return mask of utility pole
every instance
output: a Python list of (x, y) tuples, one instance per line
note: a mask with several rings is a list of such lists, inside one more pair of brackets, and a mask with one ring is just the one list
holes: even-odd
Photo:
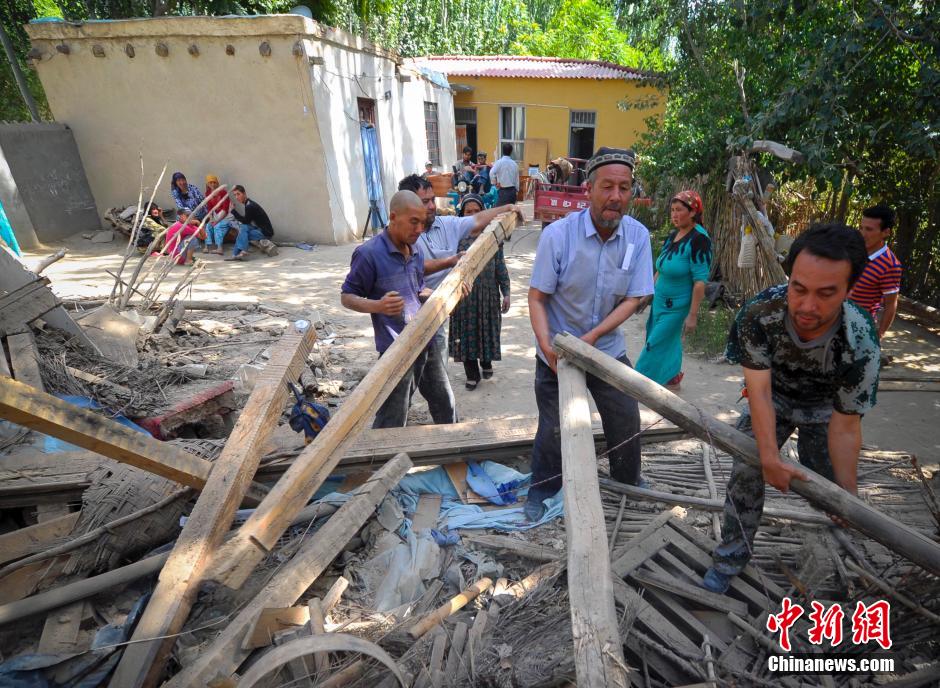
[(29, 89), (25, 78), (21, 70), (11, 41), (2, 24), (0, 24), (0, 38), (22, 97), (27, 107), (34, 122), (40, 122), (41, 120), (36, 103)]

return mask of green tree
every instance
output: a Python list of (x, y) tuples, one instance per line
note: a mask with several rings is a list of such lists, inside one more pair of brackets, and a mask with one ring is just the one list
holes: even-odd
[(544, 26), (537, 23), (530, 24), (529, 30), (522, 33), (510, 48), (515, 54), (563, 57), (577, 59), (601, 60), (637, 68), (660, 69), (663, 63), (657, 51), (644, 52), (631, 46), (628, 35), (617, 26), (616, 19), (610, 7), (595, 0), (564, 0)]
[(658, 27), (672, 27), (671, 37), (661, 44), (668, 46), (667, 78), (671, 93), (665, 115), (655, 123), (642, 149), (651, 162), (644, 174), (687, 176), (711, 172), (722, 176), (728, 153), (745, 148), (752, 139), (773, 139), (804, 152), (807, 160), (800, 166), (765, 160), (781, 179), (816, 179), (818, 193), (829, 195), (826, 216), (842, 220), (856, 216), (860, 206), (879, 199), (897, 206), (901, 217), (896, 246), (908, 269), (904, 288), (923, 296), (935, 294), (938, 283), (938, 159), (940, 155), (940, 114), (936, 94), (940, 91), (938, 14), (918, 2), (897, 9), (877, 0), (820, 0), (815, 3), (787, 0), (747, 3), (707, 0), (691, 5), (683, 0), (651, 1), (627, 5), (634, 23), (633, 36), (641, 42), (662, 38), (651, 34)]

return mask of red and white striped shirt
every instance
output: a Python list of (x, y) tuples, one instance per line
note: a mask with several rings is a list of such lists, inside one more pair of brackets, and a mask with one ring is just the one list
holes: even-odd
[(869, 262), (850, 293), (849, 298), (868, 311), (874, 318), (882, 308), (884, 296), (899, 292), (902, 273), (902, 266), (893, 252), (886, 245), (869, 256)]

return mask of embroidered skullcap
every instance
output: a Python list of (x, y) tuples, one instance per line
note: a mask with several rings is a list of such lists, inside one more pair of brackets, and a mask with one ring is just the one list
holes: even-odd
[(600, 147), (591, 159), (587, 163), (585, 170), (588, 175), (603, 166), (613, 164), (627, 165), (633, 171), (636, 163), (635, 154), (632, 150), (606, 147)]

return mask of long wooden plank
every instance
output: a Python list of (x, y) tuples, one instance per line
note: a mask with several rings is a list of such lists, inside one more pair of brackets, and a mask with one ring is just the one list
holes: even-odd
[(38, 552), (47, 547), (51, 546), (59, 539), (69, 535), (81, 514), (80, 510), (60, 517), (42, 522), (0, 535), (0, 565)]
[[(206, 485), (213, 463), (197, 457), (171, 444), (161, 442), (149, 436), (126, 427), (93, 411), (80, 408), (16, 380), (0, 376), (0, 418), (52, 436), (118, 461), (200, 490)], [(253, 484), (246, 499), (247, 503), (259, 503), (266, 491), (262, 485)]]
[[(570, 334), (564, 333), (555, 337), (553, 345), (565, 358), (631, 396), (693, 434), (755, 467), (760, 467), (760, 458), (755, 440), (736, 429), (701, 412), (698, 408), (623, 364)], [(934, 574), (940, 574), (940, 546), (921, 532), (877, 510), (839, 486), (802, 465), (796, 464), (808, 480), (791, 479), (790, 487), (817, 507), (840, 517), (860, 531)]]
[[(412, 425), (402, 428), (365, 429), (353, 445), (345, 450), (335, 472), (347, 474), (362, 469), (372, 470), (399, 453), (407, 452), (415, 465), (448, 465), (473, 460), (500, 460), (531, 452), (534, 442), (538, 419), (534, 416), (515, 416), (517, 417), (466, 421), (448, 425)], [(641, 428), (647, 428), (640, 437), (641, 444), (675, 441), (687, 438), (689, 434), (649, 410), (641, 409)], [(259, 470), (257, 478), (266, 482), (282, 476), (302, 449), (273, 451), (269, 456), (277, 460), (266, 463)], [(598, 414), (593, 414), (592, 421), (596, 450), (599, 455), (607, 448)]]
[(613, 587), (603, 507), (600, 496), (585, 373), (564, 360), (558, 364), (559, 399), (563, 469), (565, 525), (568, 545), (568, 582), (577, 684), (583, 688), (626, 687), (630, 682), (623, 656), (613, 595)]
[(518, 220), (516, 213), (506, 213), (491, 222), (395, 341), (359, 383), (320, 434), (301, 454), (271, 490), (270, 494), (248, 520), (234, 539), (215, 558), (217, 565), (212, 578), (231, 587), (240, 587), (255, 567), (274, 546), (295, 513), (301, 509), (338, 464), (345, 450), (353, 444), (366, 425), (440, 327), (460, 300), (463, 282), (471, 283), (496, 253), (503, 241), (510, 236)]
[(272, 607), (284, 607), (293, 605), (332, 562), (349, 540), (373, 513), (377, 505), (412, 466), (409, 458), (403, 454), (385, 465), (372, 480), (362, 486), (322, 527), (309, 537), (289, 562), (283, 565), (258, 594), (246, 604), (236, 616), (227, 622), (219, 636), (203, 651), (195, 662), (173, 677), (163, 688), (201, 688), (218, 677), (228, 679), (251, 652), (242, 648), (243, 638), (263, 610)]
[(276, 428), (288, 397), (288, 383), (298, 380), (316, 337), (315, 329), (309, 328), (305, 333), (289, 332), (272, 348), (271, 357), (256, 383), (246, 404), (186, 522), (162, 571), (150, 600), (117, 667), (112, 681), (121, 687), (136, 688), (156, 685), (176, 640), (176, 635), (186, 621), (205, 573), (211, 554), (222, 541), (257, 468), (266, 444)]

